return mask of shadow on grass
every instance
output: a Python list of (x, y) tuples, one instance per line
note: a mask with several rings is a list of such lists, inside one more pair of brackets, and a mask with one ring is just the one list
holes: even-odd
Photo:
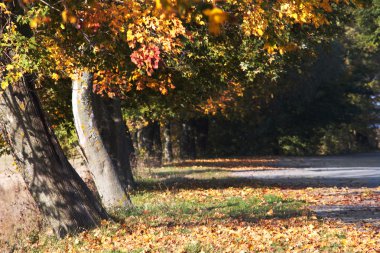
[(176, 177), (182, 177), (195, 174), (203, 174), (214, 173), (212, 174), (220, 173), (224, 173), (228, 172), (228, 171), (221, 169), (214, 169), (208, 168), (210, 169), (204, 168), (206, 169), (199, 169), (195, 170), (189, 169), (184, 169), (165, 171), (156, 171), (152, 170), (152, 176), (159, 177), (159, 178)]
[(143, 179), (137, 182), (137, 186), (136, 191), (175, 191), (183, 189), (187, 190), (196, 189), (223, 189), (231, 187), (243, 188), (246, 187), (260, 187), (258, 181), (253, 179), (229, 178), (225, 178), (199, 179), (195, 179), (179, 177), (169, 178), (161, 180), (151, 179)]
[(346, 179), (342, 180), (336, 180), (338, 179), (331, 180), (322, 178), (315, 180), (304, 179), (302, 178), (294, 180), (283, 180), (243, 178), (228, 177), (205, 179), (198, 179), (179, 177), (173, 177), (160, 180), (154, 179), (145, 179), (138, 181), (136, 191), (172, 191), (198, 189), (224, 189), (232, 187), (237, 188), (244, 188), (246, 187), (253, 188), (274, 187), (282, 189), (304, 189), (310, 187), (316, 188), (333, 187), (339, 187), (356, 188), (362, 185), (357, 185)]
[[(202, 177), (207, 176), (219, 176), (220, 174), (233, 172), (234, 171), (228, 168), (211, 168), (197, 169), (193, 169), (188, 167), (178, 168), (176, 170), (172, 169), (166, 169), (169, 167), (167, 167), (163, 170), (162, 168), (155, 170), (156, 169), (151, 169), (150, 174), (153, 176), (151, 177), (162, 178), (184, 177), (188, 176), (197, 175)], [(239, 168), (238, 172), (248, 172), (269, 171), (273, 171), (283, 169), (287, 169), (283, 167), (272, 167), (268, 168), (256, 167), (251, 167), (253, 168), (248, 168), (243, 170)]]

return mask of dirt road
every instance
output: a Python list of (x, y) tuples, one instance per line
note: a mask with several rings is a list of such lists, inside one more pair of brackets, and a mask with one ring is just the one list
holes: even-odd
[(303, 189), (311, 187), (315, 187), (314, 193), (319, 195), (321, 202), (311, 207), (319, 217), (337, 219), (350, 223), (365, 224), (372, 224), (380, 229), (380, 151), (375, 153), (321, 157), (282, 157), (273, 165), (273, 170), (251, 171), (242, 171), (232, 172), (231, 176), (235, 177), (250, 178), (256, 179), (264, 185), (271, 185), (286, 188), (298, 188)]
[(274, 184), (284, 186), (314, 187), (319, 186), (354, 187), (375, 187), (380, 186), (380, 151), (373, 153), (337, 156), (317, 157), (280, 157), (273, 167), (273, 170), (253, 171), (242, 171), (234, 172), (230, 175), (235, 177), (254, 178), (262, 181), (268, 184)]

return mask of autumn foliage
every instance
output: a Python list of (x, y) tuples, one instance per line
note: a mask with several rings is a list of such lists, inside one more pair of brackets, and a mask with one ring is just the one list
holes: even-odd
[[(295, 29), (310, 26), (317, 28), (330, 23), (329, 16), (341, 3), (346, 4), (350, 2), (337, 0), (289, 1), (236, 1), (228, 0), (201, 4), (196, 1), (86, 1), (65, 1), (61, 3), (24, 0), (26, 13), (21, 19), (21, 23), (29, 24), (35, 35), (31, 38), (21, 37), (17, 30), (19, 25), (13, 19), (8, 17), (9, 22), (2, 36), (7, 45), (16, 47), (23, 40), (28, 42), (23, 44), (24, 49), (16, 49), (12, 63), (1, 66), (8, 71), (2, 83), (3, 88), (26, 72), (38, 72), (40, 76), (49, 76), (54, 79), (73, 76), (76, 72), (87, 69), (95, 74), (95, 91), (113, 96), (134, 88), (151, 87), (165, 94), (174, 86), (170, 81), (167, 69), (179, 64), (184, 54), (193, 57), (187, 52), (186, 44), (191, 42), (204, 27), (208, 26), (209, 32), (215, 36), (221, 35), (225, 26), (233, 25), (243, 37), (252, 37), (262, 42), (262, 49), (269, 54), (284, 53), (300, 46), (289, 35)], [(4, 2), (1, 6), (2, 15), (10, 15), (10, 10)]]

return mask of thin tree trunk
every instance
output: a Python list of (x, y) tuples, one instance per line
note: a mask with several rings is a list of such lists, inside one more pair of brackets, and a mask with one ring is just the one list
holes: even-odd
[(208, 136), (208, 129), (209, 131), (208, 123), (209, 123), (207, 118), (201, 118), (194, 121), (195, 125), (196, 135), (196, 141), (197, 153), (197, 157), (201, 157), (205, 156), (207, 152)]
[(194, 122), (191, 120), (187, 121), (182, 122), (182, 128), (180, 140), (180, 151), (181, 159), (195, 159), (196, 157), (196, 150), (195, 135)]
[[(126, 152), (130, 160), (134, 158), (135, 154), (135, 150), (133, 140), (132, 135), (126, 124), (126, 136), (127, 140), (126, 145)], [(131, 164), (131, 161), (130, 162)]]
[(138, 165), (138, 153), (139, 149), (138, 130), (133, 130), (135, 131), (129, 132), (130, 139), (131, 137), (131, 144), (130, 151), (132, 151), (129, 155), (131, 167), (134, 169), (137, 169)]
[(42, 111), (39, 100), (35, 92), (31, 76), (25, 76), (17, 83), (7, 88), (0, 98), (0, 125), (3, 136), (11, 147), (13, 156), (21, 171), (28, 188), (47, 222), (56, 234), (61, 237), (68, 233), (72, 233), (99, 225), (100, 220), (107, 217), (100, 204), (70, 164), (64, 154)]
[[(80, 144), (87, 158), (89, 168), (92, 174), (97, 189), (102, 201), (104, 207), (109, 211), (113, 211), (117, 208), (128, 208), (132, 206), (129, 196), (126, 190), (128, 186), (126, 182), (128, 177), (124, 168), (119, 167), (113, 160), (119, 160), (121, 151), (118, 144), (115, 140), (114, 133), (117, 137), (123, 127), (119, 125), (115, 130), (115, 126), (114, 122), (110, 122), (108, 112), (105, 111), (105, 105), (101, 98), (92, 92), (92, 74), (83, 71), (73, 82), (73, 96), (72, 100), (75, 125), (77, 130)], [(112, 144), (118, 146), (110, 152)]]
[(172, 162), (173, 160), (172, 140), (171, 137), (171, 128), (170, 123), (168, 120), (163, 126), (163, 141), (164, 139), (163, 146), (163, 158), (164, 162)]
[(153, 158), (154, 158), (156, 162), (156, 166), (160, 166), (159, 167), (162, 165), (162, 145), (160, 129), (160, 125), (157, 121), (153, 123)]
[(137, 130), (138, 158), (138, 167), (149, 167), (154, 165), (153, 158), (154, 153), (153, 150), (154, 145), (153, 142), (154, 134), (154, 130), (152, 124), (143, 127)]

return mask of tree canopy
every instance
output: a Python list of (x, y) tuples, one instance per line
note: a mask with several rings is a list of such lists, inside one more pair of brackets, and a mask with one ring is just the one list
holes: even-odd
[[(147, 87), (157, 90), (164, 94), (176, 86), (172, 81), (170, 70), (182, 65), (185, 59), (196, 60), (198, 56), (187, 47), (198, 43), (204, 48), (204, 43), (198, 42), (206, 33), (205, 26), (212, 35), (214, 48), (210, 48), (211, 52), (218, 52), (219, 58), (223, 57), (223, 51), (236, 45), (245, 45), (246, 61), (240, 61), (240, 69), (252, 76), (252, 72), (259, 73), (261, 68), (254, 66), (261, 55), (265, 55), (271, 63), (281, 55), (304, 45), (295, 34), (302, 32), (306, 36), (312, 36), (314, 29), (334, 22), (332, 12), (349, 1), (328, 0), (320, 1), (220, 1), (216, 2), (180, 1), (176, 2), (160, 1), (38, 1), (24, 0), (22, 6), (24, 13), (12, 13), (12, 1), (5, 1), (1, 6), (2, 15), (7, 22), (3, 25), (1, 52), (12, 49), (11, 61), (1, 66), (3, 70), (2, 87), (4, 88), (25, 73), (35, 72), (41, 76), (48, 76), (56, 80), (61, 77), (72, 76), (82, 69), (87, 69), (94, 73), (94, 90), (99, 93), (105, 93), (112, 97), (134, 89), (141, 90)], [(19, 32), (28, 24), (32, 30), (33, 36), (26, 37)], [(233, 43), (226, 42), (222, 38), (235, 35)]]

